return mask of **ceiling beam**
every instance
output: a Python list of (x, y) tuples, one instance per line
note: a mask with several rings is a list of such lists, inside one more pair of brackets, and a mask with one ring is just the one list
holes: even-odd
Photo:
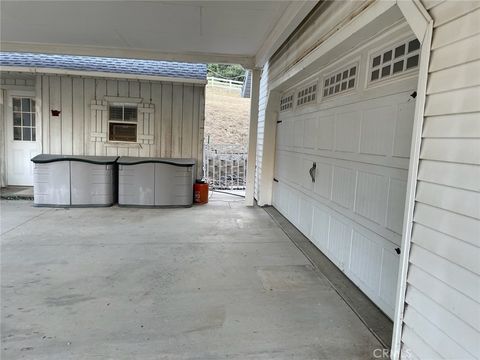
[(285, 41), (290, 35), (300, 24), (304, 19), (317, 4), (319, 0), (308, 0), (306, 1), (291, 1), (289, 5), (268, 36), (258, 51), (255, 58), (255, 66), (261, 68), (266, 62)]
[(167, 53), (159, 51), (136, 49), (100, 47), (60, 44), (23, 43), (17, 42), (1, 42), (0, 47), (1, 51), (8, 52), (25, 52), (51, 54), (90, 56), (139, 59), (154, 60), (174, 61), (196, 63), (214, 63), (239, 64), (246, 68), (254, 68), (254, 57), (250, 56), (224, 54), (187, 52), (183, 53)]

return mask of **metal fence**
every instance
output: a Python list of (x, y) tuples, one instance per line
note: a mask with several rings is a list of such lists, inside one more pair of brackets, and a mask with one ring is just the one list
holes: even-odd
[(247, 152), (247, 147), (243, 145), (233, 144), (213, 144), (205, 143), (204, 154), (204, 177), (207, 181), (211, 189), (218, 190), (245, 190), (246, 186)]

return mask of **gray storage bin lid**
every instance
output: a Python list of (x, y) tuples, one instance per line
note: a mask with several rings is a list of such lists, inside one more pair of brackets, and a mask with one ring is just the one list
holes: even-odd
[(118, 159), (117, 163), (120, 165), (132, 165), (148, 163), (163, 163), (177, 166), (186, 167), (193, 166), (196, 164), (194, 159), (173, 158), (169, 158), (137, 157), (127, 157), (123, 156)]
[(70, 155), (43, 154), (40, 154), (31, 159), (32, 162), (37, 163), (48, 163), (62, 161), (75, 161), (84, 162), (88, 163), (101, 165), (114, 164), (119, 157), (117, 156), (92, 156)]

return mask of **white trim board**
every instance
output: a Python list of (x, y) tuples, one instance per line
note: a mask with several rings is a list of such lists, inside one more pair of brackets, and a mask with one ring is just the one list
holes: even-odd
[(142, 80), (158, 81), (178, 83), (207, 84), (207, 80), (192, 79), (173, 77), (168, 77), (148, 75), (130, 74), (89, 71), (73, 70), (52, 68), (34, 67), (8, 66), (1, 66), (0, 71), (17, 72), (25, 73), (42, 74), (68, 75), (77, 76), (82, 76), (106, 78)]
[(26, 43), (22, 42), (0, 42), (0, 48), (5, 52), (26, 52), (52, 54), (61, 54), (91, 56), (96, 56), (137, 59), (174, 61), (198, 63), (214, 63), (239, 64), (249, 69), (254, 67), (254, 56), (220, 54), (212, 53), (168, 53), (138, 49), (110, 48), (61, 44)]
[(255, 56), (255, 65), (258, 67), (262, 67), (266, 62), (286, 40), (301, 23), (310, 12), (317, 5), (317, 1), (292, 1), (265, 40)]
[(419, 163), (420, 159), (420, 151), (423, 127), (429, 64), (433, 31), (433, 21), (430, 17), (425, 9), (419, 2), (415, 1), (415, 7), (408, 6), (408, 11), (403, 12), (404, 6), (400, 6), (406, 20), (415, 32), (415, 28), (421, 28), (419, 21), (424, 21), (425, 31), (422, 37), (418, 38), (421, 44), (419, 71), (419, 76), (417, 88), (417, 99), (415, 109), (411, 146), (409, 170), (407, 182), (407, 188), (402, 235), (401, 253), (397, 286), (393, 333), (392, 340), (391, 359), (396, 360), (400, 357), (403, 323), (405, 308), (405, 302), (407, 283), (407, 276), (409, 265), (412, 231)]

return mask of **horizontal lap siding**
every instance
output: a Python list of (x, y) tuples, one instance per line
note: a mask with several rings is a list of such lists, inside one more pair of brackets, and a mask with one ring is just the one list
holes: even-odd
[(268, 62), (264, 67), (262, 71), (260, 82), (259, 91), (259, 101), (258, 118), (257, 139), (256, 160), (255, 183), (255, 187), (254, 196), (257, 201), (259, 200), (261, 175), (263, 155), (264, 135), (266, 108), (268, 97), (269, 66)]
[[(40, 82), (42, 109), (42, 144), (44, 153), (84, 155), (155, 156), (169, 157), (174, 155), (181, 157), (196, 158), (198, 165), (198, 176), (201, 176), (203, 153), (203, 140), (204, 106), (204, 87), (190, 84), (176, 84), (157, 82), (147, 82), (110, 79), (101, 79), (66, 76), (43, 75), (38, 78)], [(102, 101), (104, 96), (142, 98), (144, 103), (151, 103), (154, 107), (154, 113), (149, 127), (153, 127), (154, 143), (138, 145), (115, 145), (91, 141), (91, 133), (97, 131), (106, 131), (106, 129), (93, 129), (91, 119), (91, 102), (95, 99)], [(60, 116), (54, 118), (51, 114), (51, 110), (60, 110)]]
[(480, 142), (480, 24), (480, 3), (476, 1), (426, 1), (426, 5), (434, 21), (434, 30), (425, 109), (425, 115), (418, 177), (411, 250), (407, 284), (406, 305), (402, 338), (402, 358), (445, 358), (478, 359), (480, 355)]

